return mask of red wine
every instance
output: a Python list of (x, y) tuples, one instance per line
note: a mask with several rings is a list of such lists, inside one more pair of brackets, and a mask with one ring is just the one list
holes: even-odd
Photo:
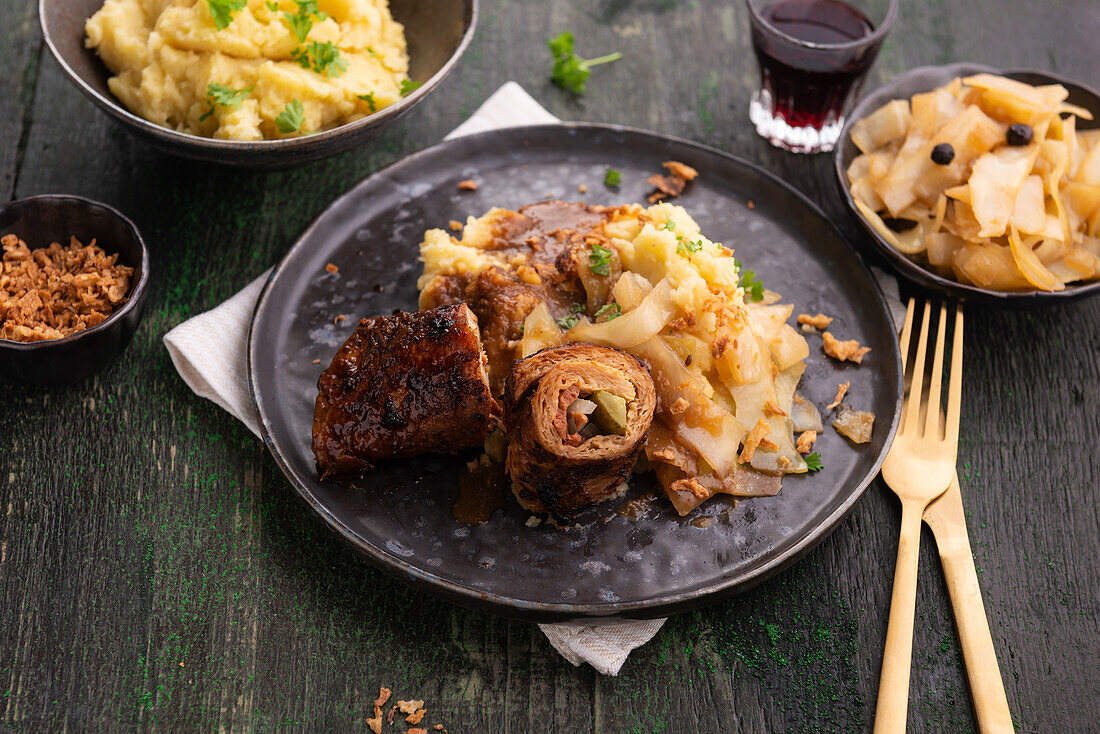
[[(849, 98), (876, 56), (878, 44), (853, 44), (874, 33), (874, 26), (861, 11), (839, 0), (781, 0), (759, 11), (765, 22), (780, 33), (753, 23), (753, 44), (760, 64), (762, 87), (773, 99), (773, 114), (791, 126), (819, 128), (840, 118)], [(841, 48), (816, 48), (799, 45), (783, 35), (811, 44), (852, 44)]]

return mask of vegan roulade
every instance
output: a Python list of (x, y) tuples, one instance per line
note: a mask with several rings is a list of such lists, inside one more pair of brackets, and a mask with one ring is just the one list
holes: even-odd
[(531, 512), (548, 514), (558, 524), (569, 524), (585, 509), (616, 495), (630, 474), (638, 454), (643, 448), (656, 406), (656, 391), (647, 368), (636, 358), (620, 350), (581, 343), (543, 350), (513, 364), (505, 389), (505, 412), (509, 443), (506, 464), (518, 502)]
[(475, 314), (463, 303), (415, 313), (402, 313), (362, 320), (319, 378), (314, 420), (312, 447), (321, 477), (347, 478), (361, 474), (377, 461), (429, 453), (450, 453), (482, 444), (495, 425), (499, 409), (491, 395)]

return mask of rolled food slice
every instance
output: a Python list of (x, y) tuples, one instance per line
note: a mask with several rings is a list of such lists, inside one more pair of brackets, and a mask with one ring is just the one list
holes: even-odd
[(647, 369), (639, 360), (620, 350), (579, 343), (543, 350), (513, 364), (505, 389), (506, 428), (510, 439), (506, 464), (518, 502), (532, 512), (549, 514), (558, 524), (569, 524), (584, 510), (616, 495), (629, 475), (644, 444), (657, 405), (654, 383)]
[(494, 426), (499, 409), (490, 394), (485, 358), (480, 342), (477, 319), (464, 303), (413, 313), (402, 313), (362, 320), (319, 378), (313, 429), (313, 450), (321, 477), (345, 478), (360, 475), (378, 461), (429, 453), (448, 453), (482, 444)]

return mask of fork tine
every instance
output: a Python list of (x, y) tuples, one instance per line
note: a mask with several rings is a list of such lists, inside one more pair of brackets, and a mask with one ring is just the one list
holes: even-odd
[(931, 302), (925, 302), (921, 330), (918, 342), (916, 359), (910, 382), (910, 392), (903, 431), (911, 435), (917, 428), (920, 411), (928, 337), (931, 308)]
[(953, 453), (957, 455), (960, 420), (964, 323), (962, 307), (957, 304), (952, 354), (952, 358), (945, 429), (945, 441), (951, 449)]
[(927, 416), (923, 436), (937, 440), (940, 438), (939, 427), (941, 391), (943, 372), (943, 362), (946, 338), (945, 333), (947, 317), (947, 306), (945, 302), (941, 306), (938, 322), (936, 347), (931, 375), (930, 390), (927, 405)]
[(907, 305), (906, 315), (901, 335), (899, 341), (903, 371), (903, 377), (907, 362), (911, 336), (915, 306), (915, 298), (910, 298)]

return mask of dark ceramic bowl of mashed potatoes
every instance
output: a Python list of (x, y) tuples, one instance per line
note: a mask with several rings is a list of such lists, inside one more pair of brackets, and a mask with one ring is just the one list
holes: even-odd
[[(130, 110), (110, 89), (108, 82), (114, 75), (94, 48), (89, 48), (86, 22), (102, 8), (105, 0), (39, 0), (40, 21), (45, 43), (67, 77), (104, 113), (155, 148), (173, 155), (230, 166), (257, 169), (275, 169), (335, 155), (376, 138), (382, 131), (412, 110), (432, 93), (454, 68), (472, 40), (477, 18), (478, 0), (389, 0), (390, 13), (404, 28), (407, 49), (409, 85), (403, 86), (400, 98), (374, 112), (329, 129), (278, 139), (248, 140), (215, 139), (159, 125)], [(292, 11), (295, 6), (284, 1), (277, 12), (282, 13), (284, 5)], [(260, 13), (264, 4), (257, 4)]]

